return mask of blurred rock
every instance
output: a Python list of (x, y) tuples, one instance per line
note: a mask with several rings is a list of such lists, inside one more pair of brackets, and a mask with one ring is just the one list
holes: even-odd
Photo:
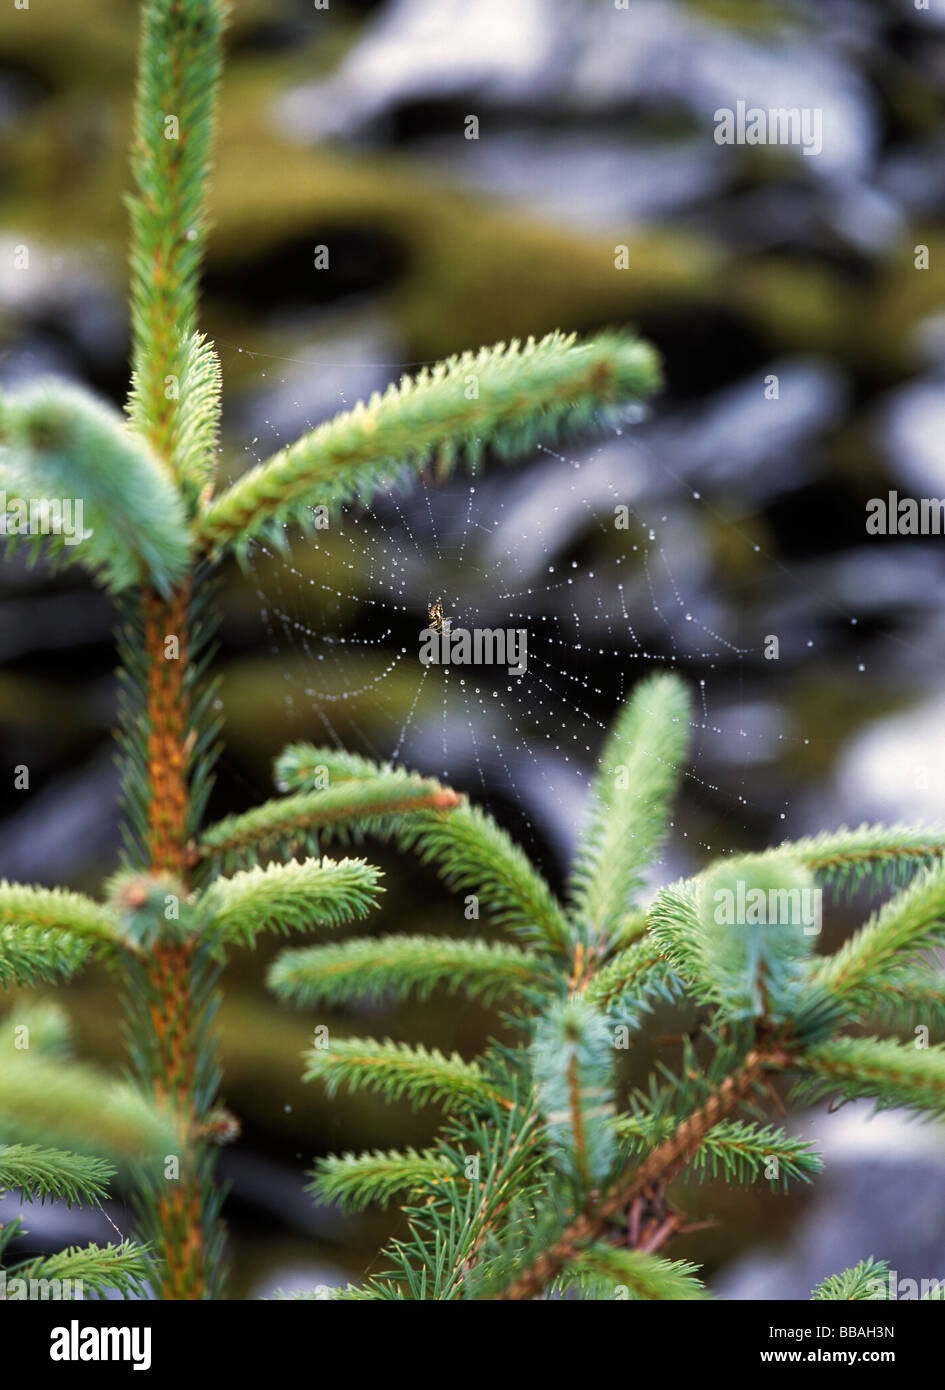
[(893, 474), (911, 489), (912, 497), (945, 497), (945, 380), (936, 377), (911, 383), (892, 394), (886, 401), (881, 420), (881, 438), (889, 457)]
[(15, 817), (5, 824), (0, 842), (0, 875), (13, 880), (51, 885), (72, 884), (98, 862), (110, 862), (118, 845), (117, 808), (119, 778), (110, 744), (70, 774), (60, 776), (44, 789), (31, 791)]
[[(716, 110), (743, 100), (748, 106), (817, 108), (823, 112), (824, 150), (811, 174), (830, 180), (858, 174), (868, 165), (876, 140), (876, 115), (870, 91), (857, 72), (832, 47), (811, 45), (806, 34), (783, 29), (770, 43), (704, 19), (690, 7), (663, 0), (636, 0), (630, 9), (560, 0), (520, 0), (511, 11), (504, 0), (444, 0), (433, 9), (422, 0), (388, 0), (329, 81), (297, 88), (277, 104), (281, 121), (296, 138), (308, 140), (361, 134), (405, 104), (477, 96), (481, 106), (553, 107), (556, 112), (590, 113), (636, 102), (676, 104), (688, 110), (697, 124), (711, 131)], [(846, 3), (834, 22), (837, 28), (856, 27), (861, 43), (872, 20), (870, 8)]]
[(862, 819), (942, 822), (945, 803), (945, 700), (937, 695), (902, 714), (878, 721), (868, 726), (844, 748), (836, 774), (835, 793), (843, 807), (856, 808), (856, 815)]
[(871, 1255), (878, 1260), (887, 1260), (900, 1279), (945, 1279), (945, 1151), (940, 1130), (911, 1123), (899, 1112), (884, 1112), (871, 1118), (869, 1104), (844, 1106), (837, 1114), (804, 1119), (802, 1133), (824, 1153), (826, 1169), (818, 1179), (815, 1198), (801, 1219), (786, 1250), (751, 1254), (715, 1277), (714, 1292), (724, 1300), (806, 1300), (817, 1283)]

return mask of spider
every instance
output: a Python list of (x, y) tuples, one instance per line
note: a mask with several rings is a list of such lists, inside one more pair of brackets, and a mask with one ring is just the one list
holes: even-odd
[(428, 617), (431, 627), (438, 633), (442, 633), (444, 617), (442, 600), (438, 599), (434, 604), (428, 604)]

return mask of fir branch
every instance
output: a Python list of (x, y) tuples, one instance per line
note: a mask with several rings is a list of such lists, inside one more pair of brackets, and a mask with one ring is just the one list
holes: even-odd
[(920, 1024), (937, 1033), (945, 1032), (945, 986), (940, 971), (934, 971), (929, 963), (921, 958), (915, 965), (896, 970), (894, 977), (885, 976), (875, 987), (863, 986), (858, 995), (863, 1013), (878, 1024), (898, 1031), (911, 1030)]
[(601, 945), (616, 939), (621, 925), (637, 901), (644, 882), (644, 870), (659, 850), (667, 831), (670, 800), (676, 788), (689, 740), (690, 702), (685, 685), (673, 675), (651, 676), (637, 685), (629, 702), (625, 705), (601, 755), (599, 770), (592, 787), (589, 815), (571, 877), (572, 915), (587, 939)]
[[(388, 1276), (370, 1280), (366, 1295), (383, 1299), (402, 1296), (418, 1299), (477, 1299), (484, 1284), (495, 1277), (495, 1252), (499, 1234), (518, 1251), (523, 1247), (538, 1204), (542, 1177), (538, 1118), (530, 1098), (517, 1097), (512, 1103), (494, 1095), (485, 1095), (479, 1115), (458, 1114), (448, 1121), (446, 1133), (437, 1148), (451, 1162), (452, 1176), (443, 1178), (428, 1198), (408, 1209), (410, 1238), (392, 1242), (388, 1252), (393, 1266)], [(478, 1160), (470, 1170), (470, 1156)]]
[(0, 987), (5, 988), (12, 984), (29, 985), (38, 981), (51, 982), (74, 973), (84, 965), (89, 955), (89, 942), (67, 934), (41, 927), (7, 925), (0, 927)]
[(839, 1274), (830, 1276), (817, 1285), (811, 1294), (811, 1301), (881, 1301), (887, 1298), (889, 1267), (886, 1261), (877, 1261), (871, 1256)]
[(873, 916), (840, 950), (821, 965), (816, 976), (817, 981), (834, 996), (854, 1004), (863, 1003), (867, 990), (879, 988), (886, 980), (895, 981), (896, 972), (913, 964), (915, 954), (924, 949), (945, 944), (945, 867), (936, 865), (920, 871), (909, 887), (899, 893)]
[[(731, 1185), (742, 1185), (759, 1180), (768, 1180), (774, 1188), (786, 1189), (790, 1181), (810, 1182), (823, 1168), (823, 1158), (811, 1145), (779, 1128), (741, 1121), (726, 1121), (707, 1133), (687, 1166), (686, 1172), (700, 1182), (719, 1178)], [(620, 1137), (630, 1142), (632, 1151), (647, 1149), (668, 1138), (674, 1126), (669, 1116), (655, 1121), (652, 1117), (638, 1113), (619, 1117), (616, 1127)], [(773, 1163), (774, 1171), (768, 1175)]]
[(47, 1143), (87, 1153), (104, 1154), (119, 1163), (142, 1159), (154, 1154), (175, 1151), (176, 1138), (172, 1126), (141, 1093), (126, 1083), (113, 1081), (87, 1065), (46, 1056), (30, 1056), (10, 1050), (0, 1074), (0, 1136), (6, 1141)]
[(109, 1179), (114, 1176), (115, 1168), (99, 1158), (36, 1145), (19, 1144), (7, 1145), (0, 1145), (0, 1191), (19, 1190), (24, 1201), (45, 1203), (46, 1199), (62, 1199), (70, 1206), (80, 1204), (98, 1205), (106, 1196)]
[(598, 1242), (582, 1249), (571, 1258), (565, 1267), (564, 1283), (570, 1275), (583, 1281), (590, 1280), (604, 1288), (599, 1297), (652, 1301), (656, 1300), (685, 1301), (702, 1300), (708, 1297), (705, 1287), (697, 1277), (699, 1267), (687, 1261), (671, 1261), (634, 1249), (623, 1249)]
[[(804, 903), (812, 903), (813, 881), (809, 870), (786, 857), (776, 861), (747, 856), (719, 861), (700, 877), (698, 888), (698, 925), (693, 938), (699, 960), (698, 984), (700, 996), (714, 1002), (727, 1018), (763, 1018), (782, 1025), (796, 1016), (808, 980), (812, 936), (820, 928), (812, 913), (810, 923), (805, 920)], [(654, 940), (661, 943), (665, 933), (653, 930)]]
[(212, 549), (234, 544), (244, 552), (250, 538), (271, 532), (274, 522), (303, 521), (312, 505), (333, 505), (356, 498), (366, 504), (378, 489), (389, 490), (400, 478), (420, 470), (434, 457), (441, 470), (450, 468), (463, 456), (473, 466), (487, 443), (502, 459), (529, 452), (541, 443), (590, 428), (608, 408), (616, 411), (653, 393), (660, 381), (653, 350), (629, 335), (610, 333), (579, 345), (574, 338), (552, 333), (539, 342), (510, 343), (453, 358), (398, 385), (326, 423), (243, 476), (212, 503), (199, 522), (199, 538)]
[(764, 852), (760, 857), (768, 859), (786, 855), (801, 862), (826, 882), (851, 893), (867, 881), (876, 891), (889, 884), (900, 885), (917, 869), (940, 862), (945, 854), (945, 825), (913, 826), (900, 823), (891, 826), (864, 823), (854, 829), (845, 827), (792, 841)]
[(358, 938), (341, 943), (284, 951), (269, 969), (268, 984), (281, 997), (306, 1005), (342, 1003), (347, 999), (405, 998), (413, 991), (423, 1000), (440, 984), (489, 1004), (502, 994), (523, 993), (554, 984), (543, 959), (509, 944), (418, 935), (391, 935), (378, 938)]
[(412, 783), (418, 780), (417, 775), (403, 768), (380, 764), (360, 755), (326, 746), (317, 746), (305, 741), (285, 746), (275, 761), (273, 770), (274, 782), (281, 792), (326, 790), (343, 782), (358, 781), (370, 781), (378, 777), (396, 781)]
[[(189, 543), (182, 501), (162, 464), (141, 439), (136, 439), (118, 414), (79, 389), (61, 381), (40, 382), (1, 402), (0, 418), (0, 489), (6, 492), (8, 509), (16, 498), (28, 505), (35, 498), (47, 507), (43, 534), (32, 533), (28, 539), (34, 556), (44, 547), (51, 564), (80, 562), (114, 593), (146, 581), (165, 593), (187, 572)], [(8, 510), (5, 527), (9, 543), (17, 544), (25, 523)], [(72, 526), (64, 528), (63, 502), (73, 507)], [(82, 532), (78, 531), (80, 501)]]
[(112, 948), (119, 944), (134, 950), (133, 944), (125, 941), (119, 922), (109, 910), (83, 895), (61, 889), (49, 889), (13, 884), (2, 879), (0, 883), (0, 986), (32, 983), (38, 980), (49, 981), (72, 974), (85, 963), (92, 947)]
[[(394, 839), (402, 850), (417, 852), (422, 862), (434, 865), (442, 880), (454, 891), (472, 890), (482, 898), (493, 922), (533, 942), (547, 945), (566, 952), (570, 938), (568, 923), (547, 884), (522, 851), (490, 816), (458, 799), (448, 818), (418, 809), (372, 825), (352, 801), (352, 811), (341, 827), (345, 832), (360, 831)], [(275, 775), (278, 786), (309, 791), (327, 779), (329, 787), (320, 794), (327, 797), (333, 787), (339, 799), (353, 782), (370, 788), (379, 780), (387, 784), (391, 798), (418, 779), (401, 769), (386, 769), (362, 757), (304, 743), (288, 746), (276, 762)]]
[(198, 339), (195, 343), (199, 270), (207, 232), (206, 195), (226, 7), (220, 0), (148, 0), (144, 6), (132, 164), (136, 192), (131, 199), (131, 298), (134, 384), (129, 409), (136, 430), (191, 490), (206, 478), (209, 414), (203, 415), (205, 425), (196, 426), (196, 408), (206, 408), (213, 391), (211, 367)]
[(438, 1150), (430, 1149), (419, 1152), (411, 1148), (404, 1151), (374, 1151), (370, 1153), (332, 1155), (319, 1161), (307, 1189), (323, 1204), (336, 1204), (348, 1211), (362, 1210), (372, 1204), (385, 1205), (402, 1192), (420, 1195), (454, 1175), (454, 1165), (448, 1156)]
[(673, 1003), (681, 992), (682, 982), (651, 940), (636, 940), (612, 958), (585, 982), (582, 992), (584, 998), (607, 1014), (613, 1023), (635, 1028), (657, 1000)]
[[(831, 1034), (846, 1016), (846, 1006), (821, 981), (811, 958), (813, 932), (809, 934), (804, 905), (816, 906), (815, 901), (802, 896), (809, 885), (807, 868), (783, 853), (773, 858), (763, 854), (715, 861), (696, 879), (684, 880), (659, 890), (647, 914), (648, 940), (661, 954), (695, 1000), (724, 1009), (730, 1018), (765, 1017), (770, 1021), (790, 1024), (791, 1036), (808, 1044)], [(743, 883), (745, 906), (751, 889), (760, 889), (776, 920), (754, 924), (745, 911), (746, 922), (716, 921), (716, 914), (730, 918), (732, 905), (740, 911), (739, 883)]]
[(824, 1169), (822, 1156), (809, 1143), (778, 1128), (749, 1122), (729, 1121), (705, 1136), (701, 1146), (691, 1159), (687, 1171), (700, 1181), (721, 1176), (729, 1185), (741, 1185), (765, 1179), (775, 1189), (786, 1190), (791, 1181), (809, 1182)]
[(129, 1240), (118, 1245), (74, 1247), (18, 1265), (7, 1276), (25, 1280), (28, 1288), (32, 1281), (69, 1281), (72, 1287), (81, 1285), (83, 1298), (91, 1293), (104, 1298), (110, 1293), (117, 1293), (124, 1297), (144, 1297), (147, 1293), (147, 1280), (151, 1271), (147, 1251)]
[(395, 817), (432, 807), (439, 811), (447, 811), (461, 804), (461, 797), (431, 779), (414, 779), (400, 783), (381, 778), (315, 792), (304, 792), (267, 802), (241, 815), (230, 816), (210, 828), (202, 838), (200, 852), (203, 856), (221, 859), (225, 866), (275, 853), (290, 855), (302, 851), (319, 851), (318, 832), (349, 828), (353, 822), (388, 833)]
[(875, 1100), (877, 1110), (906, 1106), (928, 1117), (945, 1117), (945, 1045), (924, 1049), (903, 1045), (893, 1040), (873, 1038), (839, 1038), (784, 1060), (781, 1067), (799, 1073), (793, 1096), (809, 1104), (829, 1095), (849, 1100), (866, 1098)]
[(684, 879), (663, 887), (656, 894), (647, 913), (647, 936), (651, 949), (658, 951), (678, 976), (692, 989), (702, 977), (702, 936), (700, 922), (700, 897), (698, 880)]
[(12, 925), (50, 931), (112, 946), (122, 943), (122, 933), (114, 914), (84, 895), (66, 890), (26, 886), (0, 880), (0, 926)]
[[(222, 374), (219, 360), (212, 344), (201, 334), (195, 333), (187, 340), (180, 386), (180, 399), (174, 446), (173, 464), (176, 475), (187, 484), (191, 494), (212, 484), (216, 469), (222, 407)], [(137, 378), (134, 380), (131, 408), (132, 416), (143, 416), (146, 404), (139, 398)]]
[(539, 1107), (553, 1153), (576, 1185), (577, 1193), (586, 1194), (609, 1170), (616, 1151), (613, 1048), (609, 1029), (603, 1017), (584, 1000), (573, 999), (552, 1005), (537, 1024), (530, 1052), (531, 1069)]
[(568, 950), (571, 935), (567, 919), (543, 877), (538, 872), (521, 849), (487, 814), (464, 803), (448, 817), (418, 816), (405, 823), (395, 836), (402, 849), (415, 851), (422, 862), (434, 865), (440, 878), (453, 892), (475, 892), (495, 923), (527, 941), (564, 953)]
[(267, 930), (286, 934), (320, 925), (332, 927), (365, 917), (378, 902), (380, 870), (362, 860), (346, 859), (339, 861), (310, 859), (260, 867), (215, 880), (200, 900), (197, 909), (207, 924), (206, 935), (214, 942), (237, 942), (252, 946), (259, 934)]
[(365, 1088), (379, 1092), (388, 1102), (406, 1097), (416, 1106), (436, 1103), (446, 1110), (481, 1105), (493, 1092), (477, 1062), (465, 1062), (456, 1052), (448, 1058), (438, 1050), (392, 1042), (353, 1038), (332, 1038), (329, 1047), (312, 1047), (304, 1054), (308, 1062), (302, 1079), (323, 1081), (331, 1097), (345, 1084), (350, 1090)]
[[(912, 872), (927, 864), (906, 893), (899, 894), (837, 953), (818, 966), (813, 979), (839, 997), (861, 998), (865, 1004), (886, 983), (895, 981), (889, 969), (908, 970), (912, 954), (940, 940), (941, 884), (935, 861), (944, 844), (941, 830), (911, 831), (904, 827), (864, 826), (855, 831), (843, 831), (791, 842), (742, 861), (765, 872), (784, 864), (799, 864), (819, 875), (865, 874), (873, 864), (883, 871)], [(654, 942), (677, 972), (692, 985), (701, 978), (703, 971), (700, 920), (701, 885), (713, 866), (697, 879), (682, 880), (657, 892), (646, 919)]]

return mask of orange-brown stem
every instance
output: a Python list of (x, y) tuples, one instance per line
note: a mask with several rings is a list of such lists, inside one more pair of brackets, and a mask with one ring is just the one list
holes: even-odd
[[(149, 805), (147, 850), (151, 871), (173, 873), (186, 887), (188, 875), (189, 777), (192, 743), (187, 679), (189, 590), (183, 589), (167, 601), (152, 593), (144, 595), (145, 636), (148, 666), (147, 692)], [(148, 1010), (153, 1040), (151, 1081), (158, 1101), (172, 1110), (186, 1140), (198, 1125), (194, 1097), (197, 1015), (194, 998), (194, 951), (191, 942), (169, 941), (155, 945), (147, 965), (150, 1004)], [(192, 1154), (184, 1150), (178, 1179), (165, 1183), (156, 1197), (163, 1265), (160, 1295), (167, 1299), (200, 1299), (205, 1291), (203, 1204), (201, 1189)]]

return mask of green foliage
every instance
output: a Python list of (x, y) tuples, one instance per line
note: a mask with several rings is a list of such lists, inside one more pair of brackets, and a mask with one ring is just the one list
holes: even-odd
[(358, 1155), (349, 1153), (322, 1159), (308, 1188), (320, 1202), (337, 1204), (349, 1211), (361, 1210), (372, 1204), (385, 1205), (398, 1194), (428, 1190), (453, 1173), (453, 1167), (447, 1155), (430, 1150), (419, 1152), (410, 1149), (401, 1152), (381, 1151)]
[(539, 1111), (544, 1121), (549, 1145), (561, 1166), (574, 1181), (578, 1192), (584, 1194), (607, 1175), (615, 1157), (616, 1145), (612, 1038), (604, 1017), (584, 1001), (575, 999), (549, 1007), (537, 1023), (531, 1047), (530, 1064)]
[[(698, 1181), (722, 1179), (729, 1185), (745, 1185), (765, 1179), (774, 1187), (786, 1190), (791, 1181), (810, 1182), (823, 1168), (823, 1159), (808, 1143), (773, 1126), (741, 1121), (718, 1123), (703, 1139), (700, 1146), (689, 1161), (686, 1173)], [(628, 1142), (628, 1153), (642, 1152), (671, 1137), (673, 1125), (670, 1117), (660, 1119), (643, 1111), (621, 1117), (617, 1124), (618, 1134)]]
[[(319, 800), (307, 800), (302, 805), (324, 811), (319, 823), (325, 836), (359, 834), (394, 840), (403, 851), (414, 850), (422, 862), (433, 865), (446, 885), (458, 893), (473, 888), (493, 922), (534, 943), (565, 951), (571, 934), (564, 914), (544, 880), (509, 836), (488, 816), (464, 803), (444, 801), (440, 784), (416, 778), (402, 769), (383, 768), (366, 759), (300, 743), (286, 748), (275, 764), (276, 785)], [(442, 801), (448, 816), (426, 809), (422, 799), (423, 790)], [(377, 818), (374, 806), (388, 804), (394, 808), (388, 818)], [(328, 822), (324, 807), (344, 807), (344, 813)], [(419, 794), (416, 808), (405, 798), (413, 787)], [(314, 782), (327, 776), (328, 788), (316, 793)], [(300, 803), (294, 795), (279, 803), (292, 809)]]
[(489, 1093), (489, 1086), (479, 1066), (465, 1061), (456, 1054), (446, 1057), (438, 1050), (398, 1043), (351, 1038), (333, 1039), (327, 1045), (314, 1047), (306, 1053), (307, 1063), (303, 1079), (318, 1079), (324, 1082), (329, 1095), (334, 1095), (344, 1084), (352, 1089), (365, 1088), (378, 1092), (387, 1100), (406, 1098), (417, 1106), (435, 1102), (447, 1110), (468, 1106)]
[(586, 1290), (585, 1297), (605, 1299), (696, 1301), (707, 1297), (704, 1286), (696, 1276), (698, 1267), (686, 1261), (668, 1261), (638, 1250), (616, 1248), (609, 1245), (595, 1244), (585, 1248), (570, 1262), (561, 1281), (564, 1288), (574, 1279)]
[(816, 874), (819, 880), (851, 895), (864, 885), (876, 889), (904, 884), (917, 868), (940, 863), (945, 855), (945, 825), (917, 826), (898, 824), (888, 826), (864, 824), (854, 829), (843, 828), (804, 838), (765, 852), (765, 858), (780, 857), (785, 854), (803, 863)]
[(201, 899), (198, 910), (208, 923), (207, 932), (212, 940), (253, 944), (257, 935), (264, 930), (281, 932), (308, 930), (317, 925), (334, 926), (365, 917), (383, 890), (379, 886), (380, 871), (362, 860), (309, 859), (247, 870), (230, 878), (217, 878)]
[(827, 1277), (812, 1291), (811, 1299), (815, 1301), (857, 1301), (885, 1299), (889, 1269), (888, 1263), (869, 1257), (839, 1274)]
[[(75, 387), (51, 381), (34, 385), (3, 401), (0, 415), (0, 486), (11, 498), (82, 502), (82, 535), (70, 540), (60, 522), (58, 532), (31, 534), (26, 538), (35, 556), (43, 548), (50, 560), (63, 564), (79, 561), (114, 593), (145, 582), (166, 593), (186, 576), (189, 560), (189, 539), (182, 502), (165, 468), (142, 439), (136, 439), (117, 413)], [(7, 544), (22, 543), (20, 535), (13, 532)]]
[(334, 1295), (340, 1299), (453, 1299), (479, 1292), (485, 1297), (493, 1267), (492, 1254), (496, 1224), (517, 1232), (520, 1254), (528, 1241), (528, 1202), (535, 1199), (538, 1162), (535, 1145), (537, 1116), (525, 1097), (520, 1108), (484, 1088), (478, 1116), (459, 1113), (446, 1126), (437, 1147), (446, 1160), (437, 1196), (421, 1192), (418, 1200), (407, 1207), (408, 1237), (393, 1241), (388, 1249), (390, 1273), (370, 1280), (363, 1288), (347, 1288)]
[(86, 962), (89, 947), (86, 942), (64, 933), (42, 927), (27, 925), (11, 925), (0, 926), (0, 987), (6, 988), (13, 984), (30, 984), (40, 981), (50, 982), (73, 974)]
[[(5, 927), (15, 925), (22, 930), (49, 931), (54, 939), (68, 936), (113, 945), (122, 940), (119, 926), (113, 915), (84, 895), (60, 889), (52, 890), (9, 883), (4, 880), (0, 882), (0, 923)], [(16, 938), (11, 934), (11, 945)]]
[(503, 994), (533, 991), (542, 981), (551, 982), (540, 958), (504, 942), (494, 945), (475, 940), (467, 941), (427, 936), (387, 936), (380, 939), (355, 939), (332, 945), (299, 949), (283, 953), (270, 970), (267, 983), (279, 995), (307, 1005), (338, 1003), (350, 998), (405, 997), (412, 992), (425, 999), (439, 983), (490, 1003)]
[(274, 544), (280, 539), (277, 524), (292, 520), (305, 524), (312, 506), (328, 506), (355, 499), (367, 504), (378, 489), (386, 491), (433, 460), (442, 474), (463, 459), (474, 468), (488, 445), (501, 459), (519, 456), (546, 442), (598, 425), (609, 409), (612, 419), (629, 404), (651, 395), (660, 382), (655, 353), (645, 344), (625, 334), (607, 334), (579, 345), (573, 337), (554, 333), (537, 342), (502, 344), (457, 356), (395, 386), (322, 425), (246, 474), (213, 501), (201, 519), (199, 535), (212, 549), (234, 544), (241, 554), (251, 537), (265, 534)]
[(832, 994), (856, 1004), (862, 1003), (871, 991), (894, 982), (914, 966), (917, 952), (945, 944), (945, 871), (940, 863), (921, 871), (909, 887), (880, 909), (819, 971), (818, 979)]
[(924, 1026), (938, 1034), (945, 1033), (945, 990), (939, 982), (940, 976), (930, 976), (928, 962), (921, 959), (914, 965), (896, 969), (895, 976), (883, 978), (874, 987), (862, 987), (860, 993), (863, 1011), (872, 1020), (888, 1029), (899, 1032), (910, 1032), (917, 1026)]
[[(907, 989), (938, 1012), (942, 991), (922, 952), (941, 943), (945, 905), (940, 843), (933, 831), (876, 825), (784, 845), (762, 854), (723, 859), (641, 901), (646, 877), (666, 835), (671, 794), (684, 766), (689, 702), (677, 678), (663, 676), (640, 683), (605, 746), (571, 886), (571, 907), (560, 905), (517, 848), (483, 813), (463, 805), (448, 813), (402, 809), (379, 832), (430, 865), (458, 892), (474, 892), (528, 949), (406, 936), (383, 936), (283, 953), (270, 970), (270, 985), (305, 1006), (441, 988), (481, 993), (497, 969), (523, 1042), (515, 1048), (492, 1046), (478, 1064), (398, 1044), (335, 1039), (310, 1053), (305, 1079), (372, 1087), (387, 1098), (439, 1104), (448, 1116), (435, 1145), (421, 1154), (341, 1155), (321, 1166), (315, 1189), (320, 1197), (358, 1206), (404, 1193), (409, 1236), (386, 1247), (387, 1272), (335, 1294), (338, 1299), (698, 1298), (706, 1295), (691, 1266), (665, 1260), (659, 1252), (680, 1223), (666, 1204), (665, 1189), (679, 1179), (769, 1184), (777, 1192), (817, 1176), (823, 1161), (808, 1143), (763, 1117), (778, 1077), (790, 1077), (800, 1100), (869, 1098), (931, 1116), (945, 1114), (945, 1047), (920, 1048), (856, 1035), (887, 998), (887, 1015), (904, 1017)], [(308, 745), (295, 745), (278, 760), (277, 777), (289, 803), (387, 782), (393, 797), (410, 776)], [(629, 1034), (659, 1000), (700, 1010), (698, 1033), (684, 1038), (678, 1065), (656, 1064), (644, 1090), (623, 1094), (617, 1064)], [(899, 889), (834, 956), (820, 956), (820, 885), (852, 880), (879, 893)], [(855, 1287), (863, 1270), (828, 1280), (817, 1297), (858, 1296), (828, 1291)], [(355, 812), (346, 833), (372, 830)]]
[(671, 1003), (679, 997), (682, 991), (681, 981), (652, 939), (634, 942), (613, 956), (587, 980), (583, 987), (583, 998), (606, 1013), (613, 1025), (622, 1025), (636, 1029), (657, 1001)]
[(643, 885), (643, 870), (654, 858), (667, 832), (668, 805), (675, 791), (689, 739), (690, 709), (687, 689), (670, 675), (650, 676), (637, 687), (634, 699), (626, 704), (604, 748), (592, 790), (588, 822), (576, 857), (571, 882), (573, 913), (583, 936), (598, 947), (621, 938), (620, 928), (631, 908), (637, 905)]
[[(188, 339), (180, 387), (180, 400), (174, 458), (178, 474), (189, 486), (191, 491), (211, 485), (215, 474), (222, 407), (222, 375), (219, 360), (213, 347), (202, 335), (195, 333)], [(139, 429), (143, 426), (147, 413), (145, 403), (137, 397), (137, 378), (132, 401), (132, 413), (140, 419)]]
[(70, 1206), (81, 1203), (98, 1204), (106, 1195), (108, 1180), (114, 1175), (115, 1169), (101, 1159), (35, 1145), (3, 1144), (0, 1148), (0, 1191), (18, 1190), (23, 1200), (44, 1203), (48, 1197), (62, 1199)]
[(890, 1039), (864, 1038), (840, 1038), (813, 1048), (794, 1064), (800, 1073), (795, 1090), (796, 1097), (809, 1101), (837, 1095), (845, 1100), (864, 1098), (875, 1100), (877, 1110), (898, 1107), (910, 1108), (929, 1118), (945, 1118), (945, 1043), (924, 1049)]
[(333, 830), (344, 843), (371, 829), (382, 835), (396, 824), (396, 818), (416, 809), (438, 804), (443, 797), (445, 806), (454, 805), (458, 799), (431, 779), (402, 780), (383, 776), (320, 791), (304, 792), (276, 801), (267, 802), (242, 815), (226, 817), (211, 828), (201, 840), (204, 854), (220, 861), (225, 868), (272, 854), (318, 853), (320, 836), (327, 842)]
[(114, 1161), (128, 1163), (174, 1151), (175, 1135), (168, 1122), (140, 1092), (129, 1084), (113, 1080), (85, 1064), (41, 1056), (20, 1055), (4, 1050), (4, 1066), (0, 1076), (0, 1138), (26, 1144), (49, 1142), (85, 1153), (105, 1154)]
[(446, 817), (419, 817), (404, 825), (396, 838), (402, 850), (414, 849), (422, 863), (432, 864), (445, 884), (456, 892), (475, 892), (496, 925), (504, 927), (525, 940), (561, 952), (567, 949), (571, 933), (564, 913), (545, 882), (521, 851), (493, 820), (476, 808), (463, 806)]
[(814, 916), (805, 927), (804, 903), (809, 902), (814, 880), (808, 870), (788, 859), (764, 862), (746, 858), (726, 860), (706, 872), (699, 885), (696, 944), (705, 997), (712, 1000), (725, 1016), (735, 1019), (753, 1016), (783, 1023), (795, 1015), (810, 972), (809, 966)]
[[(84, 1204), (99, 1206), (105, 1198), (116, 1166), (96, 1155), (103, 1151), (125, 1168), (162, 1152), (173, 1139), (168, 1125), (131, 1086), (116, 1083), (68, 1059), (68, 1030), (63, 1012), (50, 1005), (28, 1008), (21, 1005), (4, 1018), (4, 1036), (16, 1040), (16, 1048), (8, 1041), (0, 1053), (0, 1193), (17, 1192), (25, 1205), (61, 1199), (69, 1206)], [(74, 1287), (78, 1279), (85, 1297), (110, 1293), (143, 1295), (147, 1263), (146, 1251), (129, 1241), (119, 1246), (71, 1248), (50, 1256), (14, 1263), (5, 1269), (7, 1299), (36, 1296), (32, 1281), (37, 1281), (42, 1297), (79, 1296)], [(18, 1217), (0, 1228), (0, 1263), (13, 1240), (25, 1233)], [(83, 1152), (34, 1141), (49, 1135)], [(71, 1281), (64, 1291), (48, 1281)]]
[(83, 1297), (94, 1296), (104, 1297), (113, 1292), (125, 1296), (144, 1297), (147, 1292), (146, 1282), (150, 1272), (147, 1251), (131, 1242), (125, 1241), (118, 1245), (70, 1247), (60, 1252), (19, 1264), (9, 1272), (8, 1277), (27, 1281), (68, 1281), (81, 1283)]
[(211, 355), (196, 335), (198, 278), (207, 230), (206, 191), (214, 129), (216, 97), (221, 68), (221, 38), (227, 7), (221, 0), (147, 0), (143, 7), (132, 170), (136, 191), (131, 200), (131, 307), (133, 350), (133, 388), (128, 410), (137, 433), (157, 450), (192, 498), (213, 471), (207, 448), (212, 446), (218, 413), (218, 392)]

